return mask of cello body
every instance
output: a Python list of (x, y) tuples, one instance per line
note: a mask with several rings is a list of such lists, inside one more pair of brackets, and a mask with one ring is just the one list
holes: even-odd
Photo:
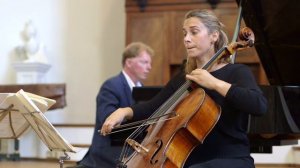
[(148, 127), (147, 134), (143, 141), (139, 144), (146, 150), (139, 151), (137, 150), (129, 156), (129, 160), (125, 163), (127, 168), (182, 168), (189, 155), (196, 146), (203, 142), (205, 138), (216, 124), (221, 114), (221, 109), (209, 96), (205, 94), (204, 90), (200, 88), (196, 88), (185, 95), (183, 99), (179, 100), (175, 107), (170, 109), (170, 112), (176, 113), (175, 117), (169, 120), (166, 120), (162, 122), (158, 122)]

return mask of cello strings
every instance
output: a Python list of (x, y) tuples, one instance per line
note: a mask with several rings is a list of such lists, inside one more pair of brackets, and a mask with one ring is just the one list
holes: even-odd
[[(169, 99), (158, 109), (152, 114), (149, 118), (153, 120), (153, 118), (160, 118), (159, 116), (163, 115), (167, 112), (170, 107), (174, 106), (180, 101), (183, 96), (185, 96), (184, 92), (186, 92), (190, 86), (191, 85), (191, 81), (187, 80)], [(136, 139), (138, 136), (139, 135), (144, 132), (148, 125), (153, 123), (149, 123), (149, 121), (146, 121), (137, 128), (127, 139)], [(123, 161), (129, 154), (130, 146), (129, 146), (126, 141), (125, 143), (121, 153), (120, 158)], [(167, 115), (171, 112), (169, 111), (170, 112), (165, 115)]]
[[(150, 118), (144, 120), (140, 120), (135, 122), (133, 122), (126, 124), (120, 125), (113, 128), (113, 130), (116, 130), (109, 133), (107, 133), (107, 135), (115, 133), (120, 132), (127, 130), (128, 130), (139, 127), (141, 125), (137, 125), (140, 123), (149, 122), (151, 123), (147, 125), (149, 125), (154, 123), (156, 122), (150, 122), (153, 120), (166, 116), (170, 115), (168, 114), (162, 114), (161, 116)], [(175, 116), (175, 111), (174, 114)], [(118, 130), (115, 129), (120, 129)], [(100, 131), (99, 129), (98, 132)]]
[[(162, 115), (158, 117), (145, 120), (144, 120), (140, 122), (135, 122), (134, 124), (125, 124), (121, 127), (117, 127), (120, 128), (122, 128), (124, 129), (113, 131), (107, 134), (111, 134), (124, 131), (140, 127), (141, 126), (136, 124), (139, 123), (143, 122), (145, 127), (146, 126), (150, 125), (160, 122), (170, 120), (177, 116), (175, 112), (170, 112), (172, 113), (165, 114)], [(153, 120), (164, 117), (166, 117), (164, 116), (168, 117), (168, 118), (155, 121), (151, 121)], [(127, 128), (123, 128), (124, 127), (127, 127)], [(131, 126), (131, 127), (129, 127), (127, 126)], [(169, 115), (171, 114), (171, 116)], [(134, 125), (132, 126), (130, 125)], [(145, 122), (146, 121), (148, 122)]]

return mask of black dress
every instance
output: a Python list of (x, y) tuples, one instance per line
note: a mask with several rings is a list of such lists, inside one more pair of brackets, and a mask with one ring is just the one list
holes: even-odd
[[(233, 164), (237, 163), (237, 167), (254, 167), (254, 161), (250, 155), (249, 142), (247, 135), (248, 118), (249, 114), (254, 115), (263, 115), (267, 110), (267, 101), (262, 92), (257, 85), (252, 73), (247, 66), (240, 64), (228, 64), (222, 68), (210, 73), (217, 78), (232, 84), (226, 96), (224, 97), (215, 91), (205, 89), (205, 91), (215, 102), (221, 106), (222, 110), (221, 117), (214, 128), (206, 138), (203, 144), (197, 146), (190, 155), (185, 165), (185, 167), (192, 165), (199, 167), (202, 164), (209, 164), (219, 168), (220, 164), (224, 167), (234, 167)], [(136, 120), (147, 118), (179, 88), (186, 80), (185, 75), (182, 73), (174, 77), (159, 94), (150, 101), (132, 106), (134, 113), (133, 119)], [(234, 162), (235, 159), (238, 162)]]

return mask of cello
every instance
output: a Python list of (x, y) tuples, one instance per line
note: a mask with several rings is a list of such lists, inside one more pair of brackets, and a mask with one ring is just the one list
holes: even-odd
[[(171, 168), (182, 167), (193, 149), (204, 141), (207, 136), (219, 120), (221, 113), (221, 109), (205, 92), (202, 88), (194, 87), (194, 84), (188, 79), (175, 93), (146, 120), (126, 139), (120, 158), (119, 168), (161, 167)], [(240, 33), (241, 42), (234, 42), (220, 49), (201, 69), (209, 69), (214, 63), (220, 59), (227, 59), (234, 51), (253, 46), (254, 42), (254, 36), (252, 32), (249, 28), (243, 28)], [(138, 142), (135, 138), (146, 130), (147, 134), (142, 142)], [(127, 155), (131, 149), (133, 149), (133, 153)]]

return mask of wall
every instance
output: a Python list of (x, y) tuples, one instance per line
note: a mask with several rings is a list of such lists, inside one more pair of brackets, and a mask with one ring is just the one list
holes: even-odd
[(67, 103), (67, 107), (61, 110), (52, 111), (45, 115), (53, 123), (79, 123), (90, 124), (94, 123), (95, 111), (95, 98), (98, 91), (99, 87), (105, 79), (119, 72), (121, 65), (121, 54), (125, 44), (125, 0), (111, 0), (107, 1), (97, 0), (45, 0), (41, 1), (37, 0), (0, 0), (0, 84), (12, 84), (16, 83), (15, 72), (11, 64), (19, 60), (15, 53), (15, 48), (23, 44), (20, 34), (24, 27), (25, 22), (31, 19), (37, 30), (37, 38), (45, 44), (47, 56), (52, 67), (47, 74), (47, 83), (66, 83)]
[[(27, 21), (31, 20), (37, 30), (37, 39), (45, 44), (45, 49), (47, 57), (52, 67), (46, 75), (47, 83), (66, 83), (66, 92), (67, 108), (50, 111), (45, 114), (51, 123), (56, 124), (93, 124), (95, 116), (95, 99), (100, 86), (104, 80), (120, 71), (121, 67), (121, 56), (125, 43), (125, 0), (36, 0), (0, 0), (0, 84), (16, 84), (16, 73), (11, 64), (21, 60), (16, 54), (16, 47), (24, 45), (21, 34)], [(20, 137), (20, 151), (21, 157), (45, 158), (47, 154), (47, 148), (39, 139), (32, 130), (29, 130)], [(91, 138), (91, 134), (88, 133), (77, 136), (87, 137)], [(73, 139), (66, 139), (69, 141)]]

